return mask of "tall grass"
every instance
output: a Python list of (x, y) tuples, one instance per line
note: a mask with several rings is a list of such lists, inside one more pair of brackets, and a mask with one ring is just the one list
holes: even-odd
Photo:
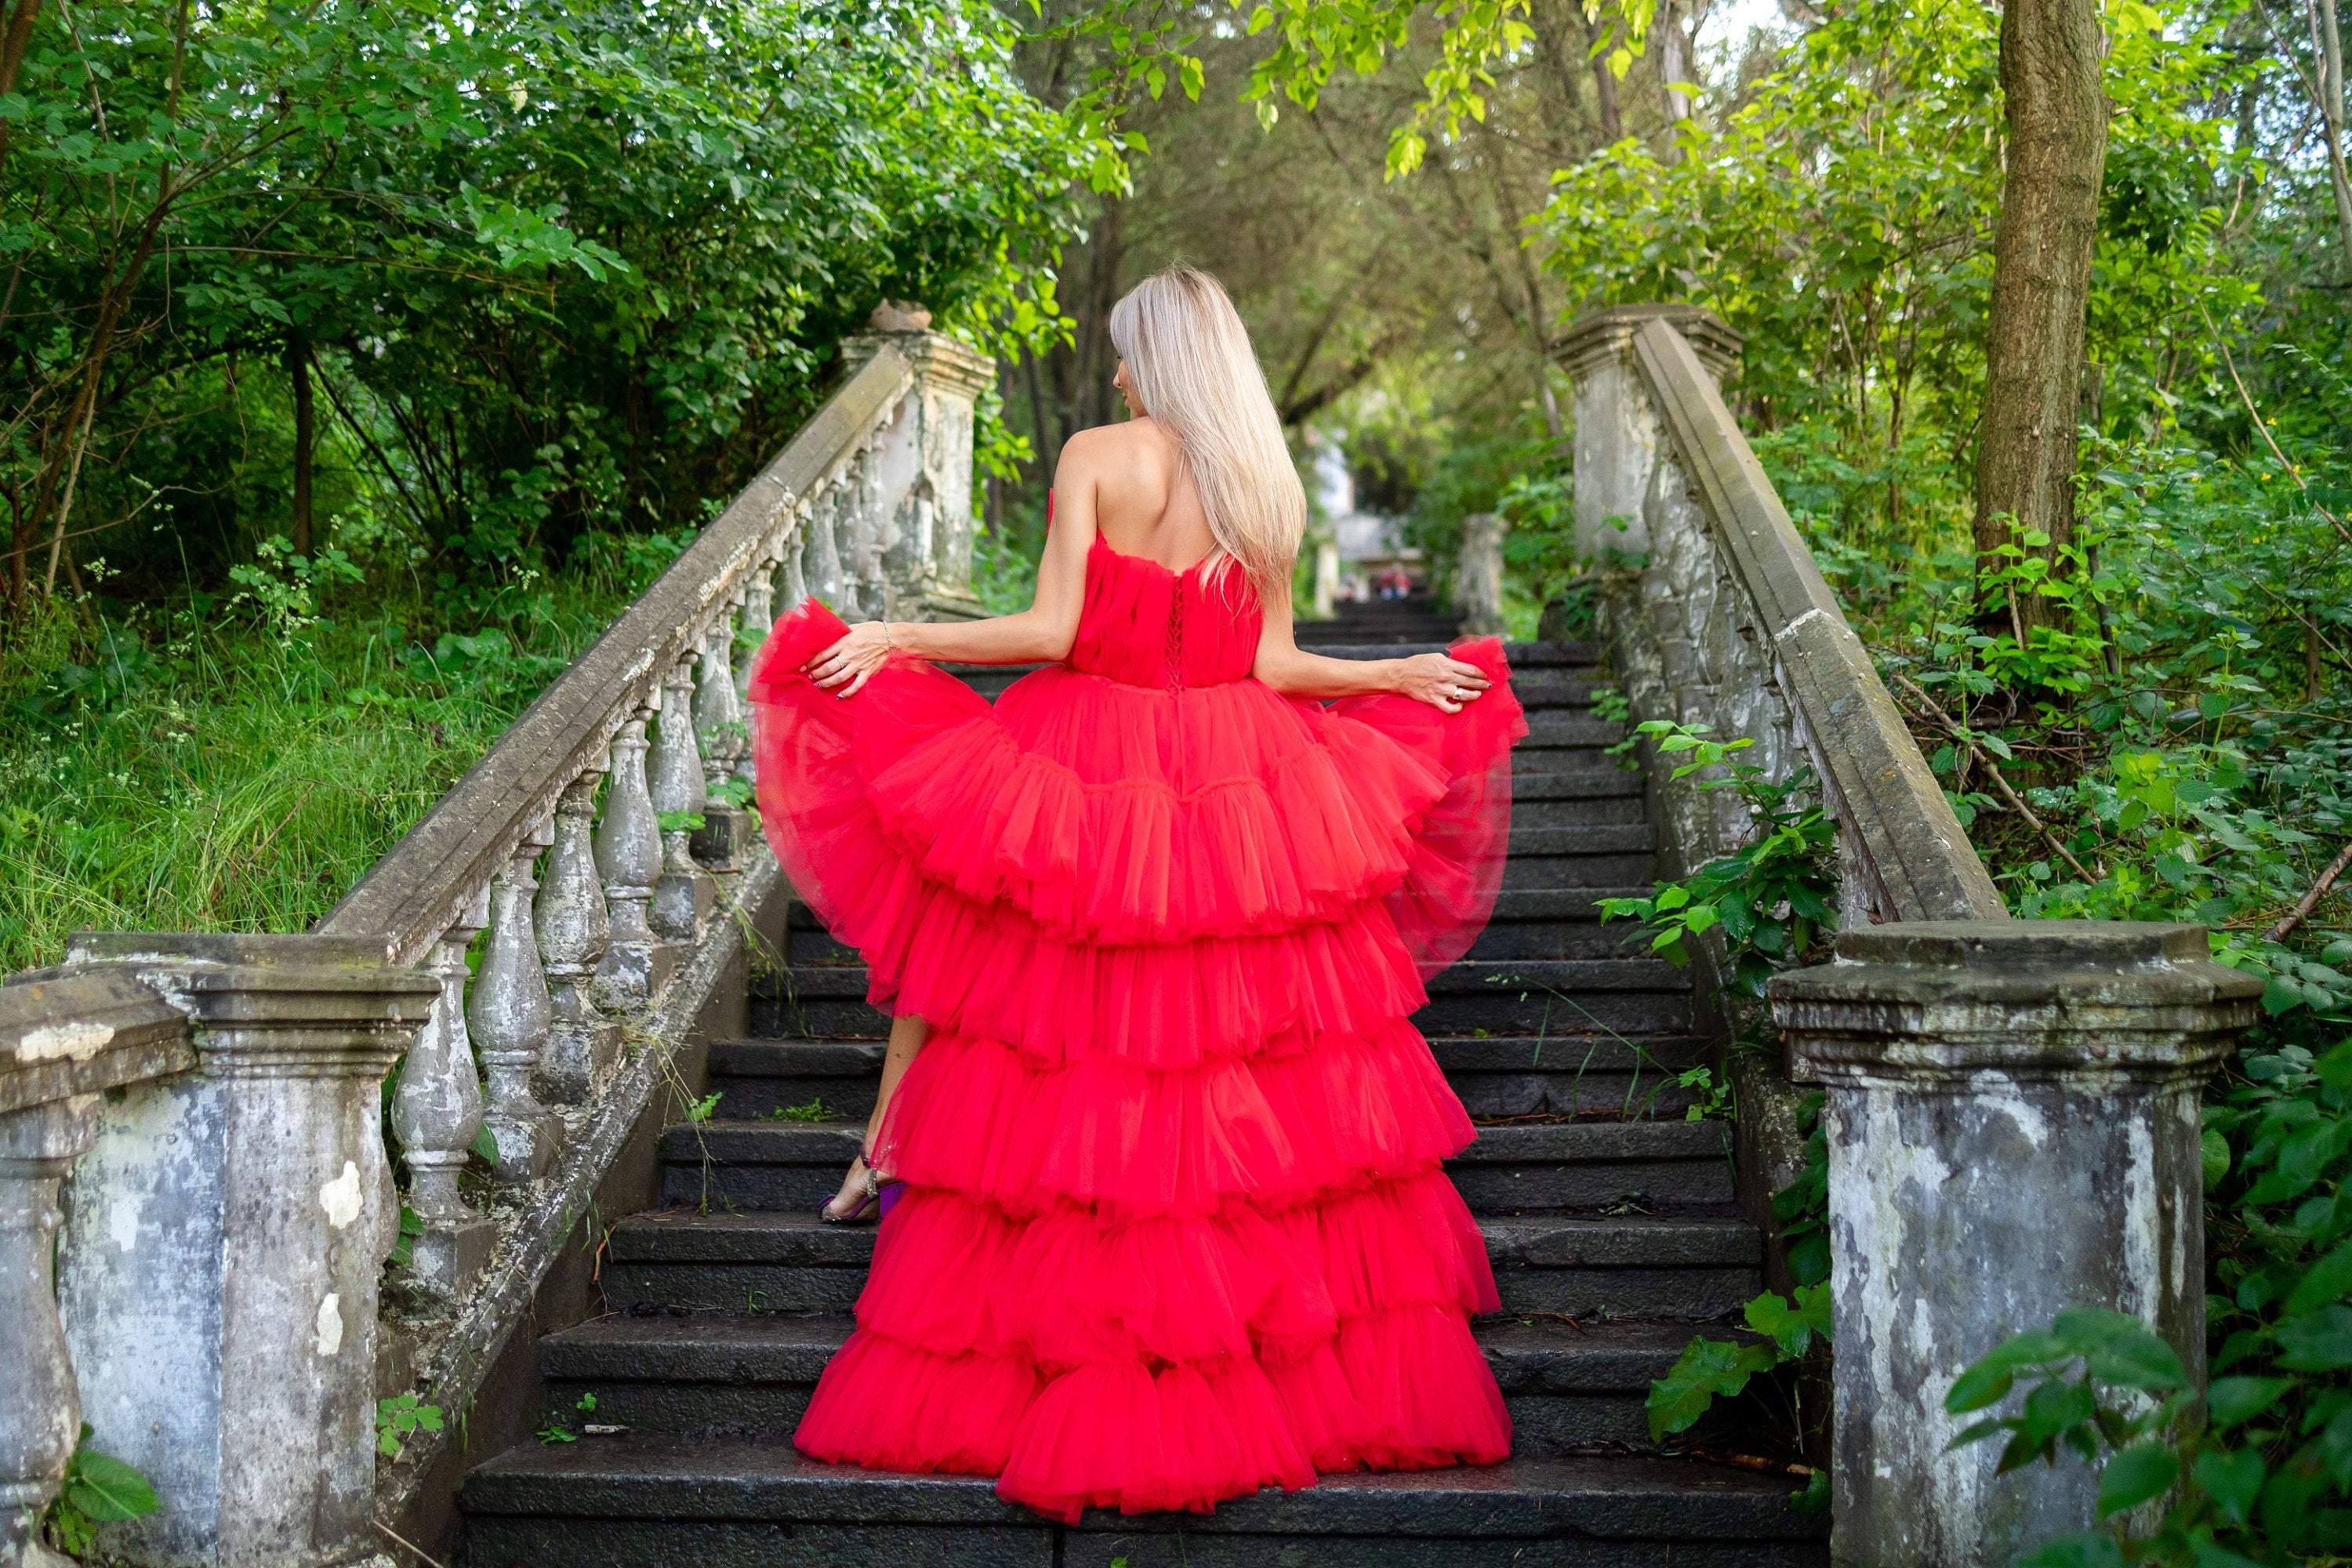
[(56, 962), (68, 932), (79, 928), (298, 931), (314, 921), (480, 757), (519, 711), (606, 626), (659, 565), (639, 547), (568, 575), (529, 581), (453, 607), (424, 590), (346, 583), (331, 590), (284, 574), (260, 574), (236, 601), (117, 606), (97, 597), (37, 608), (9, 629), (0, 651), (0, 973)]

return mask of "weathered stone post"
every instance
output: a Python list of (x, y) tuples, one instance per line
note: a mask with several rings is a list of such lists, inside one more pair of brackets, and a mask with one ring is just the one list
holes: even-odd
[(48, 1568), (67, 1561), (47, 1551), (38, 1540), (40, 1517), (58, 1489), (79, 1436), (82, 1411), (50, 1276), (61, 1182), (94, 1139), (98, 1095), (83, 1094), (0, 1114), (0, 1316), (14, 1344), (5, 1400), (0, 1400), (0, 1561), (15, 1568)]
[(467, 1205), (457, 1184), (484, 1121), (484, 1100), (467, 1020), (467, 949), (474, 936), (489, 922), (488, 889), (470, 900), (467, 910), (441, 934), (424, 969), (440, 982), (440, 995), (415, 1046), (407, 1055), (391, 1106), (394, 1127), (410, 1173), (409, 1201), (421, 1226), (411, 1253), (411, 1278), (424, 1289), (446, 1299), (461, 1298), (481, 1274), (495, 1240), (495, 1223)]
[(1967, 1418), (1947, 1415), (1943, 1400), (1959, 1372), (2000, 1343), (2073, 1306), (2111, 1307), (2147, 1321), (2201, 1381), (2205, 1355), (2200, 1090), (2255, 1012), (2262, 982), (2211, 962), (2200, 927), (2129, 922), (1941, 921), (1881, 925), (1842, 934), (1835, 963), (1777, 978), (1770, 997), (1798, 1078), (1825, 1083), (1834, 1328), (1833, 1561), (1843, 1568), (2005, 1568), (2022, 1549), (2093, 1523), (2096, 1472), (2074, 1461), (1994, 1477), (1998, 1443), (1948, 1450)]
[(1496, 513), (1474, 513), (1463, 520), (1463, 543), (1457, 577), (1456, 605), (1462, 614), (1461, 629), (1467, 636), (1498, 636), (1503, 630), (1504, 543), (1507, 521)]
[(740, 760), (750, 752), (745, 708), (740, 700), (733, 666), (736, 616), (731, 607), (712, 625), (703, 640), (691, 703), (691, 721), (697, 731), (705, 778), (703, 825), (689, 840), (696, 858), (711, 872), (731, 875), (743, 868), (755, 830), (751, 814), (729, 803), (724, 793)]
[(384, 1157), (379, 1112), (381, 1079), (415, 1038), (443, 986), (432, 974), (385, 964), (380, 941), (302, 935), (80, 934), (69, 943), (68, 967), (129, 971), (189, 1017), (197, 1070), (131, 1086), (99, 1107), (97, 1140), (66, 1186), (57, 1283), (85, 1415), (114, 1453), (148, 1475), (164, 1506), (147, 1519), (109, 1527), (108, 1554), (134, 1563), (219, 1568), (299, 1568), (347, 1563), (373, 1550), (374, 1352), (379, 1274), (398, 1219), (377, 1209)]
[(971, 590), (971, 559), (976, 528), (971, 479), (977, 398), (994, 380), (993, 362), (954, 338), (930, 331), (931, 313), (919, 306), (887, 302), (875, 310), (867, 330), (843, 340), (844, 369), (853, 374), (885, 346), (895, 348), (914, 369), (915, 387), (866, 455), (868, 481), (877, 503), (881, 564), (887, 588), (885, 614), (897, 619), (963, 619), (986, 614)]
[(1603, 563), (1612, 552), (1638, 556), (1652, 547), (1643, 511), (1664, 428), (1633, 362), (1633, 336), (1652, 319), (1664, 319), (1688, 340), (1706, 369), (1719, 381), (1737, 363), (1744, 339), (1734, 330), (1696, 306), (1643, 304), (1613, 307), (1580, 319), (1552, 345), (1552, 358), (1574, 380), (1574, 527), (1578, 555), (1590, 562)]

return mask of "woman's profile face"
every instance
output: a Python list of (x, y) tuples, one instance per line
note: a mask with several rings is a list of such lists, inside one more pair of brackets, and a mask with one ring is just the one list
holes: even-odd
[(1144, 412), (1143, 406), (1133, 387), (1123, 357), (1118, 363), (1113, 380), (1124, 401), (1129, 416), (1134, 417), (1141, 416)]

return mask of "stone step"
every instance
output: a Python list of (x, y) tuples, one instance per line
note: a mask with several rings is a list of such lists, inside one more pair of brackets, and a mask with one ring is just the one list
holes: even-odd
[(1598, 800), (1622, 797), (1643, 798), (1643, 779), (1637, 769), (1622, 768), (1607, 759), (1582, 766), (1567, 765), (1550, 752), (1538, 752), (1514, 759), (1513, 787), (1514, 805), (1535, 800)]
[[(1506, 1312), (1706, 1321), (1732, 1312), (1760, 1289), (1761, 1237), (1751, 1224), (1732, 1218), (1538, 1215), (1481, 1219)], [(698, 1214), (684, 1206), (631, 1216), (612, 1230), (603, 1282), (608, 1305), (625, 1310), (636, 1304), (734, 1311), (837, 1312), (849, 1310), (864, 1281), (877, 1228), (823, 1226), (810, 1214), (773, 1210)]]
[[(1687, 973), (1654, 959), (1623, 958), (1591, 960), (1538, 960), (1457, 964), (1429, 981), (1430, 1001), (1412, 1018), (1425, 1035), (1541, 1034), (1612, 1031), (1628, 1034), (1687, 1033), (1693, 1021)], [(864, 1001), (868, 981), (862, 965), (801, 965), (754, 985), (749, 1009), (751, 1027), (759, 1036), (780, 1038), (878, 1038), (887, 1034), (888, 1017)]]
[[(1589, 1121), (1489, 1126), (1446, 1168), (1474, 1213), (1592, 1212), (1632, 1203), (1648, 1213), (1727, 1211), (1734, 1200), (1726, 1124), (1711, 1121)], [(820, 1122), (732, 1118), (671, 1127), (662, 1135), (663, 1202), (723, 1210), (809, 1210), (836, 1193), (844, 1172), (862, 1144), (863, 1124), (849, 1120)]]
[[(1670, 1035), (1619, 1038), (1600, 1033), (1543, 1037), (1437, 1037), (1430, 1045), (1448, 1080), (1472, 1116), (1567, 1115), (1679, 1116), (1693, 1096), (1672, 1082), (1675, 1074), (1709, 1058), (1701, 1041)], [(821, 1104), (828, 1117), (863, 1120), (872, 1109), (883, 1052), (880, 1040), (783, 1039), (722, 1040), (709, 1047), (710, 1086), (723, 1093), (718, 1114), (736, 1120), (771, 1117), (780, 1110)]]
[[(1647, 951), (1649, 936), (1635, 921), (1622, 919), (1604, 923), (1599, 920), (1598, 898), (1647, 896), (1647, 885), (1571, 890), (1576, 894), (1556, 917), (1530, 919), (1497, 918), (1483, 930), (1468, 955), (1475, 959), (1590, 959), (1639, 955)], [(861, 956), (822, 929), (812, 914), (796, 907), (786, 935), (785, 958), (792, 967), (840, 967), (862, 964)]]
[(1450, 1084), (1472, 1117), (1575, 1116), (1680, 1117), (1694, 1100), (1694, 1092), (1674, 1082), (1683, 1070), (1713, 1060), (1713, 1047), (1697, 1037), (1669, 1036), (1623, 1037), (1595, 1033), (1549, 1036), (1435, 1037), (1429, 1044)]
[(720, 1568), (1813, 1568), (1826, 1562), (1826, 1521), (1790, 1510), (1788, 1479), (1683, 1459), (1643, 1456), (1513, 1460), (1490, 1468), (1333, 1476), (1305, 1490), (1232, 1500), (1209, 1515), (1130, 1516), (1092, 1510), (1076, 1527), (1061, 1527), (997, 1498), (990, 1479), (871, 1472), (818, 1464), (778, 1443), (625, 1434), (556, 1445), (523, 1444), (474, 1469), (464, 1488), (470, 1568), (626, 1568), (689, 1563)]
[(1579, 710), (1538, 709), (1528, 713), (1528, 733), (1517, 743), (1520, 752), (1547, 751), (1578, 752), (1589, 750), (1597, 754), (1601, 749), (1614, 745), (1624, 738), (1627, 727), (1621, 722), (1593, 718)]
[[(684, 1316), (614, 1314), (548, 1335), (539, 1342), (540, 1368), (552, 1413), (576, 1412), (583, 1397), (593, 1397), (592, 1420), (633, 1430), (713, 1437), (761, 1436), (785, 1441), (803, 1412), (818, 1375), (851, 1330), (846, 1316), (704, 1314)], [(1669, 1370), (1696, 1330), (1690, 1325), (1498, 1318), (1477, 1324), (1475, 1335), (1503, 1392), (1514, 1424), (1513, 1453), (1520, 1458), (1559, 1458), (1601, 1446), (1648, 1447), (1643, 1405), (1650, 1384)]]
[[(1601, 662), (1601, 649), (1597, 643), (1575, 642), (1507, 643), (1504, 651), (1516, 677), (1521, 670), (1541, 668), (1592, 668)], [(1320, 643), (1314, 651), (1328, 657), (1374, 658), (1392, 658), (1413, 653), (1444, 651), (1450, 639), (1432, 639), (1404, 644), (1366, 642), (1358, 644)]]

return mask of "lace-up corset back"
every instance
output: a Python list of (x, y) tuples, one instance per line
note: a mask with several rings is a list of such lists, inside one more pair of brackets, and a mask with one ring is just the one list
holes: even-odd
[(1201, 564), (1179, 573), (1149, 559), (1129, 555), (1111, 548), (1098, 534), (1089, 555), (1084, 608), (1068, 662), (1076, 669), (1129, 684), (1158, 687), (1196, 687), (1225, 683), (1247, 677), (1253, 667), (1263, 616), (1255, 590), (1234, 565), (1213, 574)]

